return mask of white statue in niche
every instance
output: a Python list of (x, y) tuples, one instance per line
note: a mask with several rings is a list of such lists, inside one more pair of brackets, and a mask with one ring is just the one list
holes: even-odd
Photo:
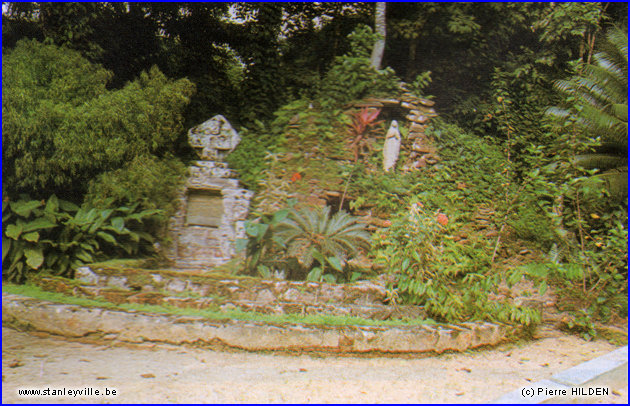
[(217, 115), (201, 124), (190, 129), (188, 133), (189, 142), (203, 160), (223, 160), (228, 154), (234, 150), (240, 141), (240, 136), (233, 128), (229, 122), (221, 115)]
[(387, 172), (394, 167), (398, 159), (401, 145), (401, 137), (400, 133), (398, 129), (398, 124), (396, 120), (392, 120), (391, 124), (386, 134), (383, 150), (383, 169)]

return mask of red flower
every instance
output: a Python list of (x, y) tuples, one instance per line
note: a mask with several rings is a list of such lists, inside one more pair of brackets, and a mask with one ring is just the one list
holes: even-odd
[(445, 214), (441, 213), (438, 213), (437, 216), (437, 222), (443, 226), (446, 226), (448, 223), (448, 218)]
[(293, 174), (290, 180), (292, 181), (290, 182), (295, 182), (303, 178), (302, 177), (298, 172), (297, 174), (297, 172)]

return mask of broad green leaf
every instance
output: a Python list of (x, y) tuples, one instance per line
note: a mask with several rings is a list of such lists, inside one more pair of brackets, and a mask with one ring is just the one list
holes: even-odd
[(248, 241), (248, 239), (244, 238), (237, 238), (235, 242), (235, 248), (236, 252), (241, 252), (246, 249)]
[(284, 209), (280, 210), (273, 214), (272, 223), (277, 223), (282, 221), (288, 217), (289, 211), (288, 209)]
[(306, 279), (308, 281), (312, 281), (317, 282), (321, 279), (322, 269), (319, 267), (315, 267), (308, 273)]
[(34, 209), (38, 208), (42, 206), (42, 202), (37, 200), (33, 200), (29, 201), (25, 201), (11, 202), (11, 209), (18, 215), (22, 217), (28, 217)]
[(59, 199), (54, 195), (52, 195), (48, 200), (47, 202), (44, 210), (49, 213), (54, 213), (58, 211), (59, 207)]
[(92, 208), (88, 211), (87, 215), (87, 219), (91, 221), (92, 221), (97, 218), (100, 214), (99, 210), (96, 208)]
[(249, 221), (245, 223), (245, 230), (247, 234), (248, 235), (252, 237), (257, 237), (258, 235), (258, 230), (257, 223), (249, 222)]
[(136, 234), (141, 238), (148, 242), (152, 243), (154, 241), (154, 237), (150, 234), (146, 232), (141, 231), (137, 231)]
[(143, 212), (133, 214), (128, 216), (129, 219), (137, 220), (141, 222), (143, 219), (159, 214), (163, 214), (163, 210), (157, 209), (148, 209), (146, 210), (141, 211)]
[(313, 258), (315, 258), (322, 266), (325, 265), (326, 261), (325, 257), (316, 249), (314, 248), (313, 247), (311, 251)]
[(19, 224), (12, 224), (8, 225), (5, 231), (5, 235), (10, 238), (17, 240), (21, 234), (23, 230), (22, 225), (18, 223)]
[(258, 265), (257, 270), (261, 277), (267, 279), (271, 278), (271, 273), (270, 269), (266, 266), (261, 264), (262, 265)]
[(45, 229), (55, 228), (57, 224), (44, 217), (39, 217), (30, 222), (23, 225), (23, 232), (27, 232)]
[(74, 218), (73, 219), (76, 224), (81, 224), (84, 222), (85, 222), (87, 216), (87, 212), (85, 208), (81, 207), (75, 214)]
[(37, 232), (29, 232), (31, 233), (23, 234), (22, 237), (23, 239), (30, 242), (37, 242), (39, 239), (39, 233)]
[(79, 206), (78, 206), (71, 202), (59, 199), (58, 201), (60, 209), (67, 212), (76, 212), (79, 210)]
[(326, 274), (322, 277), (323, 281), (324, 281), (328, 283), (336, 283), (336, 278), (334, 275), (330, 274)]
[(88, 230), (88, 233), (92, 234), (96, 232), (102, 225), (104, 223), (105, 219), (101, 217), (99, 217), (93, 222)]
[(114, 217), (116, 218), (112, 218), (111, 223), (115, 230), (122, 232), (124, 228), (124, 219), (121, 217)]
[(112, 244), (116, 244), (117, 241), (116, 240), (111, 234), (100, 231), (95, 234), (100, 237), (107, 242)]
[(261, 239), (263, 235), (264, 236), (267, 231), (269, 227), (269, 225), (265, 224), (259, 224), (257, 225), (258, 231), (257, 238)]
[(40, 248), (24, 248), (24, 254), (26, 258), (26, 262), (32, 269), (36, 269), (40, 267), (44, 260), (43, 250)]
[(342, 272), (342, 266), (341, 261), (336, 257), (332, 256), (327, 258), (329, 264), (336, 270), (340, 272)]
[(112, 213), (113, 213), (114, 209), (108, 209), (101, 211), (100, 216), (103, 220), (107, 220)]
[(11, 240), (3, 236), (2, 239), (2, 262), (3, 262), (11, 247)]

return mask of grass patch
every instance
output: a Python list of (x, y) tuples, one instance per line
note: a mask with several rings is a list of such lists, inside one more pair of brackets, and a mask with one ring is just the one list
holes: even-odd
[(90, 307), (94, 307), (117, 308), (115, 304), (108, 302), (99, 300), (70, 296), (59, 293), (46, 291), (37, 286), (28, 284), (19, 285), (3, 282), (2, 285), (2, 292), (4, 293), (15, 294), (53, 302)]
[(184, 272), (165, 268), (158, 266), (147, 266), (149, 260), (119, 259), (114, 259), (106, 261), (84, 265), (98, 274), (110, 276), (124, 276), (128, 278), (129, 283), (135, 284), (154, 283), (151, 274), (157, 274), (167, 278), (187, 279), (194, 283), (202, 283), (206, 282), (210, 279), (214, 280), (231, 279), (239, 280), (239, 283), (257, 283), (261, 279), (255, 277), (244, 275), (237, 275), (240, 264), (237, 260), (233, 260), (225, 264), (206, 270), (192, 270)]
[(152, 305), (128, 303), (118, 305), (101, 299), (91, 299), (75, 297), (53, 292), (47, 292), (36, 286), (28, 284), (22, 285), (17, 285), (9, 283), (2, 283), (2, 289), (3, 293), (15, 294), (53, 302), (90, 307), (98, 307), (121, 310), (131, 310), (144, 312), (177, 315), (195, 317), (202, 317), (206, 319), (215, 321), (228, 320), (254, 321), (277, 324), (299, 324), (341, 326), (357, 325), (362, 326), (407, 326), (435, 324), (434, 320), (428, 319), (398, 320), (374, 320), (348, 316), (322, 315), (302, 315), (298, 314), (278, 315), (273, 315), (254, 312), (248, 312), (236, 309), (222, 311), (218, 310), (206, 309), (181, 308), (165, 305)]

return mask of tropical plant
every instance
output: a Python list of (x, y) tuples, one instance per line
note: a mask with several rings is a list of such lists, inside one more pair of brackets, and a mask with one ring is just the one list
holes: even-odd
[(84, 198), (84, 205), (101, 209), (114, 209), (125, 206), (130, 207), (136, 205), (138, 211), (159, 209), (164, 211), (162, 216), (155, 216), (150, 220), (145, 221), (145, 230), (158, 238), (164, 237), (168, 220), (176, 212), (179, 203), (178, 194), (185, 179), (186, 167), (179, 159), (172, 157), (162, 159), (149, 155), (137, 157), (119, 169), (103, 173), (91, 182)]
[(353, 152), (354, 160), (355, 164), (357, 162), (361, 151), (367, 146), (366, 139), (370, 132), (374, 130), (374, 128), (383, 122), (383, 120), (376, 120), (381, 110), (377, 108), (375, 109), (365, 107), (358, 111), (354, 111), (349, 114), (352, 121), (348, 126), (348, 130), (352, 138), (352, 141), (350, 145)]
[(269, 274), (270, 268), (274, 270), (285, 271), (286, 267), (286, 260), (279, 252), (279, 243), (274, 233), (278, 224), (288, 216), (290, 208), (295, 204), (295, 199), (289, 199), (288, 206), (279, 210), (272, 214), (263, 214), (254, 220), (250, 220), (245, 223), (245, 230), (248, 238), (237, 240), (236, 247), (237, 251), (245, 251), (246, 260), (245, 265), (246, 270), (251, 274), (258, 272), (263, 275)]
[(183, 129), (182, 112), (194, 90), (194, 85), (185, 79), (175, 81), (168, 78), (156, 68), (143, 72), (137, 80), (127, 83), (122, 89), (108, 89), (112, 74), (100, 66), (91, 63), (75, 51), (35, 41), (21, 40), (16, 47), (5, 54), (2, 61), (2, 123), (3, 145), (2, 152), (3, 194), (16, 200), (22, 192), (37, 198), (46, 198), (55, 193), (79, 204), (90, 182), (100, 174), (118, 169), (138, 156), (153, 156), (162, 157), (175, 150), (176, 141)]
[(342, 210), (331, 216), (329, 206), (312, 209), (306, 208), (299, 210), (291, 210), (286, 218), (277, 225), (276, 230), (277, 241), (286, 249), (287, 258), (295, 258), (301, 269), (297, 270), (292, 270), (294, 274), (299, 274), (303, 270), (313, 270), (314, 261), (318, 262), (320, 270), (315, 272), (311, 278), (318, 274), (325, 275), (326, 270), (331, 269), (342, 275), (348, 260), (356, 256), (362, 248), (366, 249), (370, 247), (370, 236), (365, 230), (364, 224), (359, 223), (355, 217)]
[(575, 156), (574, 163), (586, 169), (600, 169), (596, 177), (604, 182), (611, 194), (620, 200), (627, 197), (627, 112), (628, 108), (627, 97), (627, 66), (628, 60), (627, 33), (615, 28), (609, 31), (601, 51), (593, 55), (594, 64), (579, 64), (577, 73), (570, 79), (557, 81), (554, 86), (566, 99), (566, 106), (548, 108), (548, 114), (575, 124), (584, 136), (595, 139), (597, 143), (594, 152)]
[(76, 267), (105, 257), (123, 254), (135, 255), (143, 251), (151, 250), (152, 236), (142, 230), (142, 222), (154, 216), (160, 214), (160, 210), (137, 210), (137, 206), (102, 209), (79, 207), (70, 202), (59, 199), (53, 195), (47, 200), (30, 200), (25, 197), (16, 201), (3, 200), (2, 215), (3, 229), (2, 248), (3, 279), (19, 283), (23, 282), (29, 272), (43, 271), (62, 276), (71, 276)]
[(456, 243), (450, 233), (457, 226), (449, 221), (448, 217), (439, 211), (431, 212), (416, 198), (412, 198), (407, 209), (388, 228), (377, 233), (374, 237), (378, 244), (376, 260), (383, 264), (388, 273), (394, 275), (394, 281), (389, 287), (391, 300), (424, 306), (429, 316), (439, 321), (454, 322), (473, 320), (496, 320), (504, 322), (514, 322), (526, 325), (534, 324), (540, 320), (540, 315), (537, 310), (525, 307), (521, 308), (509, 303), (490, 298), (492, 294), (496, 294), (502, 281), (511, 283), (519, 279), (520, 275), (516, 272), (505, 276), (490, 271), (490, 247), (488, 241), (483, 238), (477, 238), (465, 245)]
[(370, 63), (370, 56), (372, 48), (377, 38), (369, 26), (358, 26), (353, 33), (349, 35), (351, 51), (344, 55), (336, 58), (334, 64), (327, 73), (322, 81), (318, 94), (318, 98), (321, 102), (322, 106), (335, 108), (351, 101), (360, 99), (369, 96), (396, 96), (400, 91), (399, 85), (400, 81), (392, 68), (386, 67), (380, 70), (375, 70)]
[(343, 210), (331, 216), (329, 206), (314, 209), (306, 208), (299, 210), (294, 209), (295, 200), (290, 198), (289, 207), (277, 211), (272, 215), (264, 215), (246, 223), (246, 232), (249, 238), (239, 244), (246, 249), (246, 268), (252, 273), (268, 274), (270, 270), (284, 272), (289, 279), (323, 280), (333, 282), (340, 280), (349, 280), (358, 275), (351, 275), (352, 267), (347, 262), (357, 255), (361, 249), (368, 249), (370, 245), (370, 237), (364, 226)]

